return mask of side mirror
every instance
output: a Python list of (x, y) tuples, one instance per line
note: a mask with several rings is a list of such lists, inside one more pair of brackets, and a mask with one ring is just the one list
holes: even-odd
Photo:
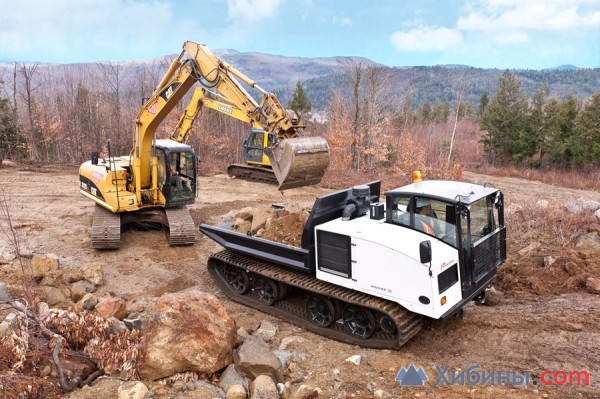
[(98, 165), (99, 155), (99, 153), (97, 152), (92, 152), (91, 155), (91, 163), (94, 165)]
[(420, 243), (419, 246), (420, 259), (421, 263), (425, 264), (426, 263), (430, 263), (432, 258), (431, 242), (428, 240)]

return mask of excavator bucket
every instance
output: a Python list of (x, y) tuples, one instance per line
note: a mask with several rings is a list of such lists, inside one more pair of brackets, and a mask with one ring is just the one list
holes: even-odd
[(271, 165), (279, 184), (279, 190), (283, 190), (316, 184), (320, 182), (329, 164), (329, 148), (326, 140), (321, 137), (304, 137), (300, 138), (291, 138), (280, 140), (277, 145), (264, 149), (270, 160)]

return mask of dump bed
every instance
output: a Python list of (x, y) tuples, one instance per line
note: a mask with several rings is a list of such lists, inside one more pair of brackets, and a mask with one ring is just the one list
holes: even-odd
[(243, 234), (233, 231), (231, 224), (219, 226), (210, 226), (202, 223), (200, 230), (225, 248), (284, 266), (290, 267), (302, 271), (309, 272), (308, 264), (309, 250), (264, 239)]
[[(218, 226), (200, 225), (200, 231), (227, 249), (271, 262), (278, 265), (288, 267), (308, 273), (314, 273), (316, 265), (315, 256), (315, 243), (314, 230), (316, 226), (341, 217), (343, 209), (353, 197), (351, 188), (328, 194), (317, 198), (313, 206), (303, 230), (302, 239), (300, 248), (257, 237), (250, 236), (233, 231), (232, 224)], [(367, 184), (370, 188), (370, 201), (375, 202), (379, 201), (380, 189), (380, 181), (375, 181)]]

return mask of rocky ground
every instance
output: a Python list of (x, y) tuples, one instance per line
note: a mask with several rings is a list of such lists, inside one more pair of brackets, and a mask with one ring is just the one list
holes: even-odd
[[(238, 330), (238, 356), (253, 344), (264, 352), (285, 357), (286, 366), (271, 376), (286, 398), (303, 389), (299, 397), (345, 398), (463, 398), (529, 398), (600, 397), (600, 311), (600, 288), (597, 284), (600, 273), (600, 225), (589, 203), (600, 200), (600, 193), (568, 189), (515, 178), (501, 178), (465, 173), (464, 181), (490, 182), (504, 191), (507, 205), (509, 261), (501, 268), (491, 306), (467, 306), (464, 319), (433, 322), (418, 336), (398, 351), (364, 349), (329, 340), (226, 299), (218, 290), (206, 271), (206, 258), (221, 247), (199, 232), (194, 247), (168, 248), (164, 232), (157, 230), (130, 230), (123, 233), (121, 250), (97, 252), (91, 249), (89, 234), (93, 205), (78, 193), (77, 169), (43, 166), (32, 168), (8, 164), (0, 168), (0, 185), (9, 200), (11, 213), (28, 262), (37, 254), (54, 254), (63, 272), (79, 270), (83, 265), (100, 265), (105, 277), (101, 285), (94, 285), (93, 297), (112, 298), (125, 304), (129, 314), (149, 299), (186, 290), (199, 290), (213, 294), (220, 300)], [(246, 207), (267, 209), (274, 203), (300, 209), (311, 206), (316, 197), (330, 191), (319, 187), (300, 188), (281, 193), (272, 186), (230, 179), (225, 176), (201, 177), (198, 199), (190, 209), (195, 223), (218, 224), (235, 221), (231, 218)], [(448, 373), (472, 370), (474, 365), (487, 372), (530, 371), (532, 379), (538, 380), (544, 370), (587, 370), (591, 376), (591, 386), (530, 386), (435, 384), (438, 375), (436, 367), (448, 367)], [(219, 371), (212, 376), (184, 375), (178, 379), (157, 381), (143, 380), (150, 394), (158, 398), (212, 398), (221, 395), (216, 389), (223, 377)], [(114, 378), (100, 377), (93, 385), (71, 393), (72, 398), (117, 397), (119, 391), (144, 389)], [(429, 379), (422, 387), (402, 387), (394, 380), (401, 368), (412, 364), (423, 368)], [(16, 285), (14, 261), (5, 261), (0, 267), (0, 282)], [(260, 378), (253, 389), (272, 393), (271, 380)], [(13, 250), (3, 235), (0, 239), (0, 254), (10, 254)], [(82, 298), (88, 293), (85, 286), (81, 288)], [(261, 334), (261, 329), (271, 331), (267, 337)]]

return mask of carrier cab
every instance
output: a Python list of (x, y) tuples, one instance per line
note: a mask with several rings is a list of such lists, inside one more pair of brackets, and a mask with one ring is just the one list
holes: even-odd
[(486, 288), (490, 286), (496, 276), (498, 266), (506, 260), (506, 232), (504, 222), (502, 193), (493, 187), (461, 182), (432, 180), (417, 182), (385, 193), (385, 203), (370, 204), (369, 214), (352, 218), (339, 218), (317, 226), (315, 230), (317, 278), (323, 280), (394, 301), (414, 312), (436, 319), (448, 317), (459, 311), (468, 300), (484, 297)]

